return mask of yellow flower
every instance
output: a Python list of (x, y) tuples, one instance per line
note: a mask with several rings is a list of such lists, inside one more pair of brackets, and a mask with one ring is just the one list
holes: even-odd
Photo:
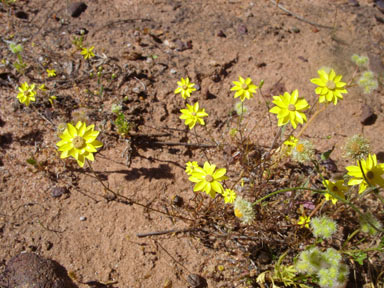
[(186, 163), (186, 167), (185, 172), (189, 175), (191, 176), (194, 171), (197, 166), (198, 168), (198, 163), (195, 161), (192, 162), (190, 161)]
[(56, 101), (57, 97), (53, 95), (51, 96), (50, 96), (48, 100), (49, 100), (50, 103), (53, 107), (53, 103), (55, 99)]
[[(340, 198), (345, 199), (344, 192), (345, 192), (349, 189), (344, 185), (344, 180), (338, 180), (335, 182), (334, 182), (327, 180), (325, 180), (324, 179), (323, 184), (327, 189), (327, 190), (332, 192), (340, 197)], [(327, 201), (331, 200), (333, 204), (337, 204), (335, 203), (339, 200), (328, 193), (325, 193), (325, 198)]]
[(190, 83), (190, 81), (188, 77), (186, 79), (182, 78), (181, 79), (181, 80), (177, 82), (178, 86), (178, 88), (173, 92), (176, 94), (181, 93), (182, 98), (187, 99), (185, 98), (190, 97), (192, 92), (197, 90), (194, 87), (195, 83)]
[(296, 146), (298, 141), (299, 141), (299, 139), (292, 135), (290, 135), (288, 139), (286, 141), (285, 140), (283, 144), (287, 146), (294, 147)]
[(62, 152), (60, 158), (66, 158), (70, 156), (76, 159), (79, 166), (83, 168), (86, 157), (89, 161), (94, 161), (93, 153), (97, 152), (97, 148), (104, 146), (101, 142), (96, 139), (100, 132), (94, 130), (94, 124), (87, 127), (85, 123), (78, 121), (75, 127), (69, 123), (63, 133), (58, 136), (62, 139), (56, 145), (58, 146), (58, 150)]
[(95, 54), (93, 52), (94, 46), (89, 47), (91, 48), (84, 48), (84, 47), (82, 48), (81, 55), (83, 55), (84, 59), (86, 60), (91, 58), (95, 56)]
[(42, 84), (37, 88), (40, 90), (45, 92), (46, 90), (47, 92), (47, 89), (45, 85), (46, 84)]
[(56, 76), (56, 72), (55, 69), (50, 69), (52, 70), (48, 69), (46, 70), (48, 77), (55, 77)]
[(35, 84), (31, 84), (29, 87), (29, 83), (25, 82), (21, 84), (21, 87), (18, 87), (19, 92), (17, 96), (17, 97), (20, 102), (20, 103), (24, 103), (27, 106), (29, 106), (30, 102), (32, 102), (36, 101), (35, 97), (36, 93), (35, 88)]
[(324, 102), (328, 103), (333, 102), (336, 106), (338, 99), (343, 99), (342, 93), (347, 93), (347, 90), (345, 89), (346, 83), (342, 82), (341, 83), (342, 75), (337, 75), (333, 69), (328, 73), (325, 70), (321, 69), (317, 71), (320, 78), (315, 78), (311, 79), (311, 82), (319, 86), (315, 89), (315, 93), (319, 95), (319, 104)]
[(287, 92), (284, 93), (284, 95), (277, 96), (273, 96), (274, 100), (271, 102), (277, 105), (268, 111), (277, 115), (278, 121), (278, 126), (282, 126), (286, 124), (290, 121), (295, 130), (298, 122), (302, 124), (307, 121), (306, 115), (302, 112), (310, 107), (305, 99), (299, 98), (297, 89), (290, 94)]
[(194, 127), (197, 122), (201, 125), (205, 125), (203, 118), (204, 117), (208, 116), (208, 115), (205, 111), (205, 109), (199, 109), (199, 105), (197, 101), (193, 106), (186, 103), (187, 109), (182, 109), (179, 111), (183, 114), (178, 118), (185, 120), (185, 125), (188, 125), (191, 130)]
[(227, 203), (233, 203), (236, 199), (237, 195), (236, 192), (230, 189), (225, 189), (224, 193), (223, 191), (224, 202)]
[(352, 176), (352, 179), (349, 180), (348, 185), (360, 185), (359, 189), (359, 193), (363, 193), (369, 186), (376, 187), (374, 186), (384, 187), (384, 179), (381, 177), (384, 173), (384, 164), (378, 164), (377, 159), (375, 154), (369, 154), (366, 160), (362, 160), (357, 162), (358, 166), (349, 166), (345, 168), (348, 170), (348, 175)]
[(190, 181), (196, 183), (193, 190), (196, 191), (203, 191), (207, 193), (211, 198), (215, 198), (216, 192), (223, 195), (224, 190), (222, 184), (219, 182), (229, 178), (225, 175), (227, 170), (224, 168), (220, 168), (215, 171), (216, 165), (210, 163), (206, 161), (204, 164), (203, 168), (199, 167), (195, 167), (194, 171), (189, 178)]
[(303, 227), (308, 228), (309, 228), (310, 218), (311, 217), (307, 216), (303, 215), (305, 216), (300, 216), (298, 221), (297, 224), (301, 226), (303, 229)]
[(245, 80), (240, 75), (239, 77), (239, 81), (232, 81), (235, 86), (231, 88), (231, 91), (236, 91), (234, 98), (240, 97), (241, 101), (245, 101), (245, 98), (249, 99), (253, 97), (253, 93), (255, 93), (258, 88), (258, 86), (254, 85), (252, 82), (251, 78), (246, 78)]

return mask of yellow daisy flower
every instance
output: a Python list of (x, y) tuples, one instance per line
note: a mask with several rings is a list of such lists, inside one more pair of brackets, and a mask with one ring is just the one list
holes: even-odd
[(300, 216), (298, 221), (297, 224), (301, 226), (302, 228), (306, 227), (304, 228), (309, 228), (310, 218), (311, 217), (307, 216), (303, 215), (305, 216)]
[(182, 98), (187, 99), (185, 98), (190, 97), (192, 92), (197, 90), (194, 87), (195, 83), (190, 83), (190, 81), (188, 77), (186, 79), (182, 78), (181, 79), (181, 80), (177, 82), (178, 86), (178, 88), (173, 92), (176, 94), (181, 93)]
[(81, 52), (81, 56), (82, 54), (85, 60), (86, 60), (91, 58), (95, 56), (95, 54), (93, 52), (94, 46), (89, 47), (91, 48), (87, 48), (83, 47)]
[(366, 160), (362, 160), (357, 162), (357, 166), (349, 166), (345, 168), (348, 170), (348, 175), (352, 176), (353, 178), (349, 180), (348, 185), (360, 185), (359, 189), (359, 193), (363, 193), (368, 187), (376, 187), (374, 186), (384, 187), (384, 179), (381, 177), (384, 173), (384, 164), (378, 164), (377, 159), (375, 154), (369, 154)]
[(199, 167), (195, 168), (193, 173), (189, 178), (190, 181), (196, 183), (193, 190), (196, 191), (203, 191), (207, 193), (211, 198), (215, 198), (216, 192), (223, 195), (224, 190), (222, 184), (219, 182), (228, 179), (228, 177), (224, 175), (227, 173), (225, 168), (220, 168), (215, 171), (216, 165), (210, 163), (206, 161), (204, 164), (203, 168)]
[(199, 105), (197, 101), (193, 106), (186, 103), (187, 109), (182, 109), (179, 111), (183, 114), (178, 118), (185, 120), (185, 125), (188, 125), (191, 130), (194, 126), (195, 126), (197, 122), (201, 125), (205, 125), (205, 123), (203, 119), (203, 117), (207, 117), (208, 115), (205, 111), (205, 109), (199, 109)]
[(56, 72), (55, 69), (50, 69), (52, 70), (48, 69), (46, 70), (48, 77), (55, 77), (56, 76)]
[(319, 86), (315, 89), (315, 93), (319, 95), (319, 104), (324, 102), (328, 103), (333, 102), (336, 106), (338, 99), (343, 99), (343, 93), (346, 94), (347, 90), (345, 89), (346, 83), (342, 82), (341, 83), (342, 75), (337, 75), (333, 69), (328, 73), (323, 69), (318, 70), (318, 74), (321, 78), (315, 78), (311, 79), (311, 82)]
[(97, 152), (97, 148), (104, 146), (101, 142), (96, 139), (100, 132), (94, 130), (94, 124), (87, 127), (84, 122), (79, 121), (75, 126), (69, 123), (63, 133), (58, 136), (62, 139), (56, 145), (58, 146), (58, 150), (62, 152), (60, 158), (66, 158), (70, 156), (76, 159), (79, 166), (83, 168), (86, 157), (89, 161), (94, 161), (93, 153)]
[(185, 171), (187, 174), (191, 176), (194, 171), (197, 166), (198, 168), (198, 164), (197, 161), (193, 161), (193, 162), (190, 161), (186, 163), (186, 167)]
[(236, 91), (234, 98), (240, 97), (240, 98), (242, 102), (246, 99), (245, 98), (249, 99), (253, 97), (253, 93), (255, 93), (258, 88), (258, 86), (254, 85), (252, 82), (251, 78), (247, 78), (245, 79), (240, 76), (239, 77), (239, 81), (232, 81), (235, 86), (231, 88), (231, 91)]
[(20, 103), (24, 103), (27, 106), (29, 106), (30, 102), (32, 102), (36, 101), (35, 97), (36, 93), (35, 88), (35, 84), (31, 84), (30, 86), (27, 82), (23, 82), (20, 87), (18, 87), (19, 92), (17, 96), (17, 97), (20, 102)]
[[(325, 180), (324, 179), (323, 184), (327, 189), (340, 197), (340, 198), (345, 199), (344, 192), (348, 191), (348, 187), (344, 185), (344, 180), (337, 180), (336, 182), (328, 181), (330, 180)], [(332, 196), (331, 194), (327, 193), (324, 196), (327, 201), (331, 200), (333, 204), (336, 204), (338, 200), (338, 199)]]
[(306, 100), (302, 98), (299, 98), (298, 91), (297, 89), (290, 94), (287, 92), (284, 93), (284, 95), (277, 96), (273, 96), (274, 100), (271, 102), (277, 105), (268, 111), (274, 114), (277, 114), (278, 122), (278, 126), (282, 126), (286, 124), (290, 121), (294, 129), (296, 129), (298, 123), (302, 124), (307, 121), (307, 116), (302, 112), (310, 107)]
[(233, 203), (236, 199), (237, 195), (235, 191), (230, 189), (225, 189), (224, 193), (223, 191), (224, 202), (227, 203)]

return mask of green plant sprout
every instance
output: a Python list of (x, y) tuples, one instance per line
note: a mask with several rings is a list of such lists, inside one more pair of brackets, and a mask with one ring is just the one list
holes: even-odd
[(21, 53), (23, 51), (23, 47), (21, 44), (17, 44), (12, 42), (9, 44), (9, 48), (12, 53), (16, 55), (17, 59), (13, 64), (13, 66), (17, 71), (18, 72), (22, 74), (24, 73), (27, 66), (27, 65), (28, 64), (24, 63)]

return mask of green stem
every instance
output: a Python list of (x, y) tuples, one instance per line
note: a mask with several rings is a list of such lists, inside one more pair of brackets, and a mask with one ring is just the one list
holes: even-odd
[[(312, 191), (313, 192), (323, 194), (327, 193), (329, 194), (340, 201), (349, 206), (357, 213), (364, 218), (365, 214), (361, 212), (359, 208), (349, 201), (332, 192), (331, 190), (322, 190), (304, 187), (293, 187), (291, 188), (287, 188), (278, 190), (271, 193), (255, 201), (252, 205), (256, 205), (268, 198), (278, 194), (291, 191), (302, 190)], [(377, 231), (382, 232), (384, 232), (384, 229), (379, 228), (374, 225), (370, 220), (365, 217), (365, 221), (372, 227)]]

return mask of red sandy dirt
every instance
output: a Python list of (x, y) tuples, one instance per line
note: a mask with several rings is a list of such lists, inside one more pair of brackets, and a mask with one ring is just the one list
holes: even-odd
[[(206, 129), (197, 128), (205, 144), (212, 144), (211, 136), (220, 143), (229, 143), (228, 126), (236, 100), (230, 90), (238, 76), (251, 77), (256, 83), (264, 79), (263, 93), (270, 103), (271, 96), (295, 89), (312, 104), (317, 100), (311, 78), (317, 77), (317, 70), (323, 66), (333, 67), (347, 81), (352, 77), (355, 67), (349, 58), (355, 53), (369, 56), (371, 70), (382, 76), (384, 72), (384, 15), (372, 0), (279, 1), (284, 7), (307, 20), (333, 28), (325, 28), (309, 24), (283, 11), (268, 1), (217, 0), (213, 1), (130, 0), (86, 1), (87, 9), (78, 17), (70, 17), (66, 1), (17, 1), (12, 7), (2, 5), (0, 22), (2, 58), (12, 57), (4, 40), (13, 35), (12, 41), (23, 42), (27, 63), (42, 63), (41, 58), (48, 59), (49, 67), (56, 69), (58, 77), (45, 80), (59, 98), (57, 108), (39, 106), (39, 113), (18, 103), (16, 87), (25, 81), (43, 83), (44, 69), (34, 71), (21, 76), (3, 65), (0, 72), (13, 76), (1, 80), (0, 175), (0, 269), (12, 257), (23, 251), (33, 252), (56, 261), (65, 267), (76, 280), (79, 287), (89, 287), (86, 282), (115, 283), (109, 287), (189, 287), (188, 275), (197, 274), (206, 278), (209, 287), (244, 287), (241, 276), (248, 271), (238, 269), (237, 262), (245, 263), (247, 252), (220, 245), (217, 235), (211, 235), (207, 244), (191, 232), (139, 238), (136, 234), (174, 229), (188, 229), (192, 224), (187, 220), (177, 219), (139, 206), (115, 201), (95, 178), (89, 169), (80, 169), (73, 159), (60, 160), (55, 144), (58, 140), (55, 127), (60, 123), (71, 121), (71, 112), (82, 107), (90, 123), (95, 123), (104, 147), (96, 156), (93, 169), (109, 188), (128, 198), (161, 211), (192, 218), (195, 194), (184, 170), (186, 161), (204, 162), (203, 149), (185, 146), (153, 145), (153, 142), (195, 142), (194, 136), (178, 117), (185, 101), (173, 93), (181, 77), (188, 77), (201, 88), (192, 95), (208, 113)], [(352, 87), (338, 106), (330, 105), (304, 133), (305, 138), (312, 140), (319, 151), (325, 151), (335, 146), (332, 156), (341, 171), (346, 164), (355, 164), (342, 157), (342, 147), (347, 137), (360, 133), (370, 140), (373, 153), (384, 153), (382, 144), (384, 99), (382, 87), (367, 96), (359, 87)], [(85, 90), (97, 90), (96, 80), (88, 77), (91, 69), (73, 47), (71, 40), (82, 27), (89, 31), (84, 40), (85, 47), (94, 46), (98, 57), (108, 56), (108, 64), (111, 70), (121, 67), (122, 71), (105, 91), (104, 98), (89, 95)], [(268, 115), (264, 101), (260, 95), (248, 102), (247, 127), (252, 130), (251, 140), (263, 147), (269, 147), (277, 131), (275, 115)], [(120, 103), (124, 98), (126, 113), (136, 125), (135, 133), (143, 136), (133, 145), (118, 137), (113, 128), (112, 104)], [(229, 177), (239, 177), (237, 167), (228, 165), (231, 152), (224, 154), (214, 149), (204, 149), (219, 167), (227, 167)], [(369, 105), (377, 116), (376, 122), (368, 126), (361, 125), (363, 104)], [(31, 157), (46, 162), (40, 172), (26, 162)], [(64, 187), (67, 192), (59, 197), (51, 197), (53, 187)], [(171, 204), (176, 195), (183, 198), (185, 204), (181, 207)], [(256, 230), (255, 237), (279, 237)], [(28, 17), (22, 20), (14, 15), (18, 11), (24, 11)], [(77, 81), (71, 80), (70, 65), (74, 67)], [(217, 269), (223, 264), (224, 272)], [(274, 264), (269, 259), (265, 265)]]

